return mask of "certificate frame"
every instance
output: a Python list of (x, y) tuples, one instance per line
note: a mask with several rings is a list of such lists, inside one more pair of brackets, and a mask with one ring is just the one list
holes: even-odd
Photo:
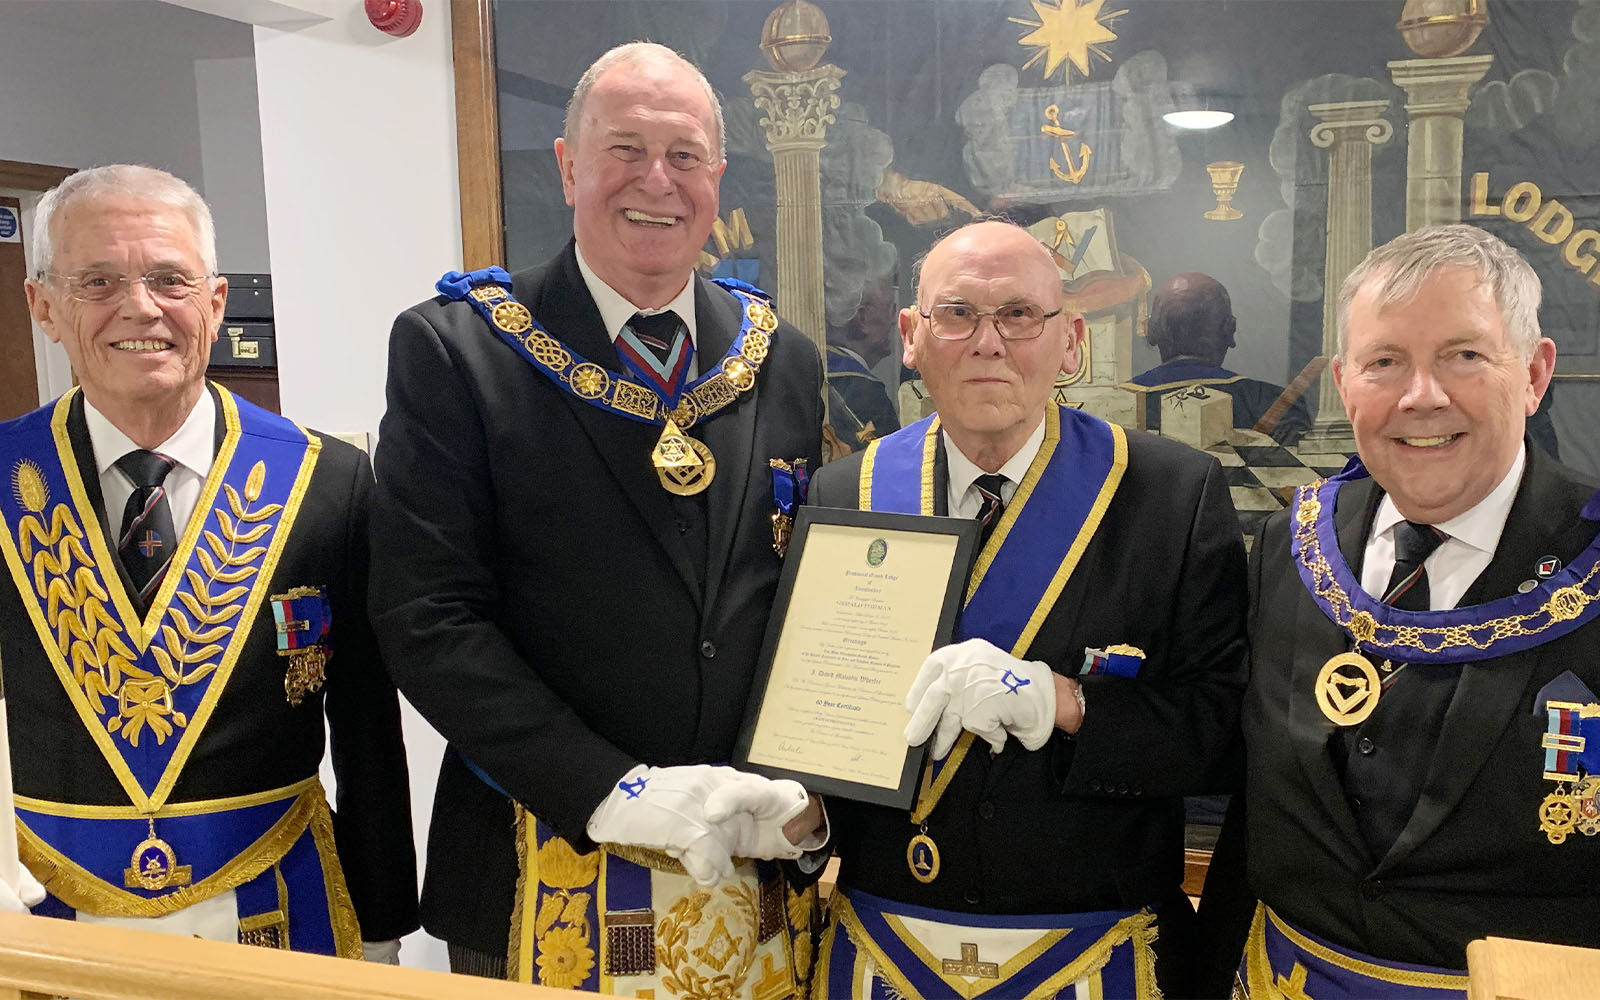
[[(906, 747), (896, 786), (892, 788), (822, 771), (790, 768), (750, 759), (770, 693), (774, 698), (783, 693), (772, 688), (778, 650), (787, 630), (807, 622), (790, 614), (809, 540), (836, 527), (866, 529), (885, 539), (892, 550), (896, 536), (953, 535), (954, 545), (946, 578), (936, 587), (930, 583), (926, 593), (938, 593), (939, 611), (927, 653), (951, 642), (978, 549), (981, 527), (978, 520), (810, 506), (799, 509), (768, 624), (733, 758), (734, 766), (773, 778), (794, 779), (813, 792), (897, 808), (909, 808), (914, 800), (928, 744)], [(905, 678), (908, 687), (915, 675), (914, 670)]]

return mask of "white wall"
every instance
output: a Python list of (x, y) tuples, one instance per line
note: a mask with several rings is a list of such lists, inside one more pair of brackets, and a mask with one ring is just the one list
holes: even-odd
[[(375, 431), (383, 410), (388, 332), (395, 314), (432, 294), (432, 285), (444, 271), (461, 267), (452, 67), (447, 5), (429, 3), (420, 29), (406, 40), (384, 37), (366, 22), (360, 1), (328, 6), (333, 20), (295, 31), (255, 28), (261, 138), (283, 412), (299, 422), (332, 431)], [(443, 742), (407, 704), (405, 716), (414, 823), (420, 861)], [(437, 969), (448, 967), (443, 944), (418, 932), (404, 941), (402, 964)]]
[(283, 412), (300, 422), (330, 430), (375, 432), (383, 409), (387, 334), (395, 314), (430, 295), (440, 274), (461, 264), (451, 52), (446, 4), (430, 4), (418, 32), (403, 40), (383, 35), (367, 24), (361, 3), (351, 0), (333, 20), (298, 32), (256, 27), (256, 62), (262, 148)]

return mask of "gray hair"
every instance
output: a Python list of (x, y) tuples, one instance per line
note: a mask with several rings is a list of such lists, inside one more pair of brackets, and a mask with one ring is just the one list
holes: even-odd
[(200, 254), (208, 274), (217, 270), (214, 223), (209, 207), (191, 185), (171, 173), (142, 165), (113, 164), (77, 171), (45, 193), (37, 204), (32, 242), (34, 270), (41, 273), (52, 269), (54, 264), (54, 231), (58, 218), (67, 207), (81, 200), (107, 195), (123, 195), (154, 201), (182, 211), (187, 215), (195, 232)]
[(1543, 289), (1536, 273), (1518, 251), (1487, 231), (1465, 223), (1424, 227), (1402, 235), (1375, 249), (1348, 275), (1339, 291), (1337, 307), (1338, 352), (1341, 359), (1346, 355), (1350, 306), (1362, 287), (1372, 284), (1374, 305), (1378, 309), (1408, 302), (1415, 296), (1425, 280), (1440, 269), (1470, 268), (1492, 292), (1507, 336), (1524, 361), (1531, 359), (1542, 335), (1538, 315)]
[(563, 127), (563, 137), (568, 145), (575, 145), (585, 103), (594, 84), (605, 71), (620, 64), (639, 62), (652, 58), (680, 65), (688, 70), (704, 90), (712, 109), (715, 126), (717, 146), (715, 151), (717, 160), (724, 159), (726, 148), (726, 131), (721, 103), (714, 89), (699, 68), (678, 52), (661, 44), (645, 41), (633, 41), (616, 46), (604, 53), (592, 63), (580, 78), (567, 105)]

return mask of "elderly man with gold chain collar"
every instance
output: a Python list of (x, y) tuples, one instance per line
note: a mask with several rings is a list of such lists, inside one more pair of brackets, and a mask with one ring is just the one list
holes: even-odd
[(1208, 772), (1232, 733), (1243, 682), (1244, 552), (1222, 471), (1215, 460), (1182, 445), (1118, 427), (1050, 401), (1056, 374), (1078, 366), (1084, 321), (1065, 310), (1059, 272), (1044, 245), (1010, 222), (984, 221), (961, 228), (934, 246), (921, 267), (917, 304), (899, 314), (906, 363), (920, 371), (940, 411), (826, 467), (815, 480), (813, 502), (903, 513), (978, 518), (985, 538), (957, 626), (960, 641), (931, 653), (907, 696), (907, 743), (933, 742), (912, 813), (836, 800), (830, 806), (841, 869), (812, 989), (814, 997), (1090, 998), (1184, 996), (1193, 912), (1183, 893), (1182, 795), (1207, 788)]
[(793, 893), (775, 859), (798, 858), (801, 844), (819, 844), (820, 809), (799, 785), (718, 766), (730, 759), (778, 579), (786, 523), (821, 455), (821, 364), (814, 346), (749, 285), (711, 283), (693, 272), (717, 215), (724, 145), (719, 104), (701, 73), (669, 48), (634, 42), (601, 55), (576, 85), (556, 151), (575, 237), (552, 261), (513, 275), (497, 268), (444, 277), (437, 297), (400, 315), (391, 338), (388, 412), (381, 427), (373, 605), (381, 639), (397, 658), (397, 682), (451, 744), (441, 768), (423, 898), (424, 926), (449, 943), (453, 970), (612, 994), (774, 1000), (804, 993), (814, 896)]
[(1558, 464), (1524, 437), (1554, 370), (1555, 344), (1539, 334), (1539, 278), (1515, 250), (1475, 226), (1421, 228), (1372, 251), (1339, 291), (1339, 352), (1333, 368), (1360, 454), (1341, 475), (1303, 487), (1290, 508), (1267, 521), (1252, 554), (1252, 667), (1244, 714), (1248, 774), (1243, 815), (1230, 817), (1223, 844), (1241, 845), (1259, 904), (1228, 905), (1226, 891), (1243, 888), (1240, 872), (1219, 867), (1238, 852), (1220, 847), (1201, 911), (1209, 923), (1233, 912), (1232, 955), (1250, 928), (1234, 991), (1249, 996), (1465, 997), (1467, 943), (1491, 935), (1600, 947), (1600, 635), (1592, 621), (1600, 609), (1600, 505), (1595, 483)]
[[(408, 784), (397, 698), (381, 662), (365, 611), (370, 467), (362, 452), (237, 399), (202, 376), (222, 318), (228, 283), (216, 274), (212, 215), (188, 184), (160, 170), (118, 165), (75, 173), (40, 201), (34, 242), (37, 273), (25, 286), (34, 320), (67, 353), (82, 388), (0, 427), (6, 489), (0, 491), (0, 544), (8, 579), (0, 591), (0, 633), (22, 861), (49, 896), (28, 885), (19, 894), (37, 913), (294, 950), (394, 961), (399, 937), (418, 926)], [(331, 731), (339, 810), (332, 815), (319, 780), (326, 715)]]

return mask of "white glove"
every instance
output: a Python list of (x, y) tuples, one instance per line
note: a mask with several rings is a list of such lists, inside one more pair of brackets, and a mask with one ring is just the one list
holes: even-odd
[(997, 754), (1003, 750), (1007, 734), (1014, 735), (1027, 750), (1039, 750), (1048, 741), (1055, 724), (1055, 688), (1053, 671), (1043, 662), (1019, 660), (987, 641), (975, 638), (936, 650), (927, 657), (904, 703), (913, 714), (903, 734), (908, 745), (915, 746), (933, 736), (931, 751), (936, 760), (946, 757), (963, 728), (986, 740)]
[[(798, 852), (781, 834), (781, 825), (804, 808), (806, 801), (804, 790), (795, 782), (776, 782), (727, 767), (698, 765), (658, 768), (639, 764), (625, 776), (589, 818), (586, 833), (595, 842), (636, 846), (664, 852), (681, 862), (689, 875), (702, 885), (710, 886), (734, 876), (733, 856), (756, 857), (780, 856), (772, 837), (783, 843), (783, 856), (797, 856)], [(758, 787), (788, 785), (792, 790)]]
[(735, 776), (715, 789), (706, 799), (704, 809), (706, 819), (719, 827), (732, 854), (739, 857), (767, 859), (796, 859), (804, 853), (801, 847), (790, 842), (783, 832), (784, 825), (804, 810), (809, 802), (807, 791), (798, 782), (786, 779), (775, 779), (727, 768)]
[(397, 939), (372, 942), (362, 941), (363, 960), (367, 962), (398, 966), (401, 942)]
[(28, 914), (32, 906), (37, 905), (43, 901), (46, 895), (46, 891), (25, 866), (18, 865), (18, 883), (14, 886), (0, 879), (0, 912)]

